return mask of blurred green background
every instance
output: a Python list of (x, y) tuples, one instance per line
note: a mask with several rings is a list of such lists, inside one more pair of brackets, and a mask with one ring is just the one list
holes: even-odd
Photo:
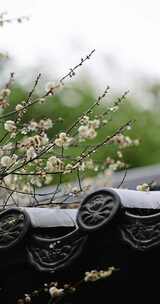
[[(149, 108), (145, 109), (140, 105), (144, 103), (140, 99), (139, 102), (129, 95), (121, 106), (118, 112), (113, 113), (111, 121), (99, 131), (99, 134), (95, 141), (90, 141), (91, 144), (99, 142), (101, 140), (130, 119), (135, 120), (131, 131), (127, 131), (127, 134), (134, 139), (138, 138), (141, 141), (139, 146), (127, 148), (124, 152), (124, 160), (128, 163), (130, 167), (137, 167), (160, 163), (160, 158), (159, 154), (160, 148), (160, 138), (159, 133), (160, 125), (160, 121), (159, 117), (160, 113), (160, 108), (158, 103), (160, 91), (160, 87), (157, 83), (150, 87), (146, 87), (146, 94), (150, 94), (152, 102)], [(25, 115), (25, 120), (38, 119), (50, 117), (56, 121), (53, 127), (49, 132), (49, 135), (53, 137), (57, 132), (65, 130), (65, 128), (70, 126), (72, 122), (94, 102), (97, 97), (97, 94), (94, 88), (91, 84), (80, 81), (76, 82), (74, 81), (72, 85), (63, 89), (56, 95), (52, 97), (48, 97), (47, 103), (34, 105)], [(14, 106), (16, 104), (24, 100), (28, 93), (23, 86), (16, 83), (12, 92), (10, 99), (10, 106), (4, 111), (10, 111)], [(102, 163), (108, 156), (115, 157), (115, 147), (107, 146), (99, 150), (94, 157), (97, 161)], [(109, 104), (115, 101), (123, 92), (118, 93), (120, 94), (110, 94), (105, 99), (101, 106), (96, 109), (93, 115), (104, 112)], [(65, 120), (62, 122), (56, 120), (61, 117)], [(78, 154), (78, 146), (77, 148), (76, 154)], [(2, 135), (2, 128), (0, 132)]]

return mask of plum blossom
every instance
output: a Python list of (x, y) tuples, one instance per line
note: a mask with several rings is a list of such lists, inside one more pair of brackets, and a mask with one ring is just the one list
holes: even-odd
[(11, 132), (15, 132), (17, 129), (15, 122), (12, 120), (8, 120), (4, 123), (4, 127), (6, 131)]
[(58, 135), (60, 136), (56, 139), (55, 140), (55, 145), (59, 147), (67, 147), (71, 144), (72, 140), (72, 138), (67, 136), (68, 135), (64, 132), (62, 132)]
[(63, 171), (64, 169), (64, 165), (63, 161), (62, 161), (58, 158), (55, 156), (51, 156), (47, 161), (47, 170), (50, 172), (56, 172)]

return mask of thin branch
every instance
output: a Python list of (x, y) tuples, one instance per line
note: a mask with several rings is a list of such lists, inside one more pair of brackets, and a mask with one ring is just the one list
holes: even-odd
[(4, 200), (3, 209), (5, 209), (5, 207), (6, 207), (8, 202), (10, 198), (10, 196), (11, 198), (14, 192), (14, 190), (12, 190), (12, 191), (8, 196), (6, 200), (5, 202)]
[(19, 111), (16, 111), (16, 113), (20, 113), (21, 111), (21, 116), (19, 117), (17, 116), (15, 120), (16, 123), (18, 120), (18, 125), (22, 119), (23, 115), (27, 112), (22, 111), (26, 105), (29, 105), (30, 103), (32, 104), (32, 102), (31, 102), (30, 101), (33, 94), (38, 84), (41, 77), (41, 73), (39, 73), (35, 80), (34, 84), (31, 90), (28, 95), (27, 99), (26, 99), (24, 104), (23, 105), (23, 109)]
[(0, 15), (0, 26), (4, 26), (4, 24), (9, 23), (15, 22), (22, 23), (24, 19), (25, 20), (28, 21), (29, 19), (29, 17), (27, 16), (23, 16), (15, 18), (5, 18), (4, 20), (4, 14), (5, 16), (6, 12), (2, 13)]
[(77, 176), (78, 180), (79, 188), (81, 192), (83, 191), (81, 182), (80, 175), (79, 168), (77, 168)]
[(6, 89), (12, 88), (11, 87), (11, 86), (14, 80), (14, 73), (12, 72), (11, 71), (9, 81), (6, 83), (5, 88)]
[(124, 175), (121, 182), (120, 183), (117, 187), (118, 188), (120, 188), (123, 184), (126, 178), (127, 174), (127, 167), (125, 167), (125, 170)]
[[(113, 106), (111, 107), (118, 106), (126, 99), (126, 98), (129, 92), (129, 90), (126, 91), (119, 97), (113, 102)], [(104, 116), (110, 113), (111, 112), (110, 107), (103, 113), (103, 117)]]
[(85, 58), (81, 58), (81, 62), (72, 68), (71, 68), (69, 73), (62, 77), (59, 82), (63, 84), (63, 81), (67, 79), (69, 77), (73, 77), (75, 74), (75, 70), (81, 66), (82, 66), (82, 65), (85, 61), (89, 60), (92, 55), (95, 51), (95, 49), (93, 49)]
[[(60, 173), (59, 176), (59, 181), (56, 188), (55, 192), (52, 197), (51, 196), (50, 203), (52, 203), (54, 201), (55, 197), (59, 190), (59, 188), (62, 182), (62, 173)], [(62, 147), (61, 153), (62, 151), (61, 155), (62, 153), (62, 157), (63, 157), (64, 151), (63, 145)]]
[[(26, 176), (41, 176), (44, 174), (40, 172), (33, 173), (35, 172), (22, 173), (24, 172), (20, 173), (22, 172), (12, 172), (14, 173), (9, 173), (9, 176), (11, 174), (15, 175)], [(45, 175), (56, 175), (62, 173), (64, 173), (64, 171), (56, 171), (54, 172), (45, 172)]]
[[(6, 186), (4, 186), (0, 185), (0, 188), (10, 191), (15, 191), (13, 192), (25, 195), (34, 196), (34, 193), (32, 192), (27, 192), (15, 189), (14, 190)], [(44, 197), (49, 195), (53, 195), (55, 192), (55, 190), (50, 192), (44, 193), (36, 193), (37, 196)]]
[(37, 207), (39, 204), (39, 202), (37, 198), (36, 197), (35, 186), (33, 184), (33, 199), (35, 200)]
[(26, 105), (30, 100), (30, 99), (32, 96), (36, 88), (41, 77), (41, 73), (39, 73), (36, 79), (32, 89), (29, 93), (27, 98), (25, 102), (26, 102)]
[(4, 142), (2, 141), (5, 140), (9, 133), (10, 132), (6, 132), (2, 137), (0, 140), (0, 143)]

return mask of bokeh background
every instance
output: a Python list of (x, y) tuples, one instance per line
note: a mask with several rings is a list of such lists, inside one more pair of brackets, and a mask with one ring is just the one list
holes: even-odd
[[(160, 42), (159, 38), (160, 22), (159, 16), (160, 4), (158, 0), (147, 1), (113, 0), (78, 1), (30, 0), (25, 1), (17, 0), (1, 0), (1, 12), (8, 12), (7, 18), (16, 18), (20, 16), (28, 16), (30, 21), (25, 21), (20, 24), (13, 21), (0, 28), (0, 53), (8, 55), (0, 57), (0, 83), (1, 87), (7, 81), (9, 73), (14, 71), (16, 80), (12, 94), (10, 109), (14, 104), (23, 100), (36, 77), (38, 73), (42, 73), (41, 83), (36, 93), (40, 94), (44, 89), (46, 82), (56, 81), (93, 49), (97, 50), (89, 61), (78, 71), (73, 79), (65, 84), (64, 90), (54, 97), (50, 99), (47, 105), (34, 107), (34, 116), (32, 109), (25, 118), (29, 120), (32, 116), (41, 118), (45, 116), (55, 118), (60, 116), (64, 118), (66, 126), (93, 102), (108, 84), (111, 88), (110, 93), (104, 103), (109, 103), (129, 89), (129, 94), (127, 100), (121, 107), (119, 112), (115, 113), (111, 124), (106, 126), (99, 136), (103, 138), (108, 129), (116, 128), (129, 119), (135, 119), (134, 127), (130, 133), (132, 137), (140, 139), (140, 145), (126, 150), (124, 156), (126, 161), (132, 167), (136, 167), (160, 163), (159, 153), (160, 149), (160, 69)], [(110, 155), (115, 153), (112, 149), (98, 151), (97, 158), (101, 161)], [(62, 128), (58, 123), (50, 132), (55, 133)]]

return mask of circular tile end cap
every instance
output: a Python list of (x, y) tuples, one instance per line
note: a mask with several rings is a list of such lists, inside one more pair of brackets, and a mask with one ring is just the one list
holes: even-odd
[(23, 239), (27, 232), (30, 224), (30, 220), (28, 215), (25, 211), (20, 208), (11, 208), (0, 212), (0, 251), (9, 249), (14, 247)]
[(115, 215), (119, 209), (121, 204), (120, 198), (116, 192), (111, 189), (105, 188), (107, 189), (101, 189), (91, 193), (85, 197), (80, 206), (77, 216), (77, 223), (79, 227), (80, 228), (85, 231), (90, 232), (95, 231), (101, 228), (110, 222)]

